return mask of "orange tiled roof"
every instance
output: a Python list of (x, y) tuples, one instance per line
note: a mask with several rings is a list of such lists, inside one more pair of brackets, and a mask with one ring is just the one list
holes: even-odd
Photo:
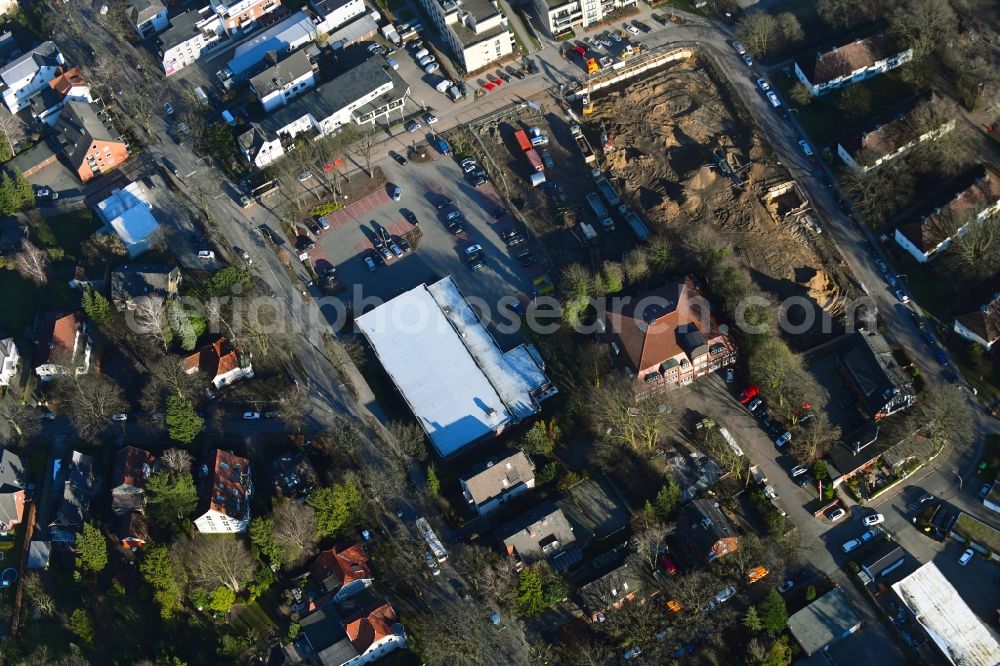
[(117, 452), (113, 480), (113, 487), (125, 485), (143, 489), (145, 485), (145, 466), (151, 469), (155, 458), (147, 451), (132, 446), (128, 446)]
[(375, 643), (392, 634), (392, 626), (397, 623), (397, 618), (391, 606), (387, 602), (373, 610), (367, 615), (345, 624), (346, 633), (359, 654), (363, 654)]
[(223, 353), (227, 341), (226, 337), (221, 337), (213, 343), (186, 357), (182, 361), (182, 368), (187, 372), (199, 368), (212, 378), (225, 374), (239, 367), (239, 355), (235, 349), (227, 353)]
[(321, 582), (332, 576), (336, 576), (341, 587), (357, 580), (363, 580), (372, 578), (366, 554), (360, 544), (355, 544), (339, 551), (335, 547), (320, 553), (313, 565), (312, 572), (315, 579)]
[(45, 316), (41, 338), (38, 345), (38, 358), (35, 365), (42, 365), (50, 361), (71, 357), (75, 346), (77, 331), (81, 323), (76, 313), (62, 314), (50, 313)]
[(206, 486), (202, 489), (203, 501), (207, 500), (208, 508), (238, 520), (244, 519), (249, 511), (247, 492), (249, 480), (250, 465), (249, 460), (217, 448), (211, 473), (208, 477), (212, 486)]
[(68, 94), (71, 88), (75, 86), (85, 86), (87, 83), (79, 67), (73, 67), (53, 79), (49, 84), (52, 89), (62, 95)]
[(705, 309), (711, 306), (695, 288), (691, 278), (686, 278), (681, 282), (673, 283), (659, 289), (617, 303), (616, 308), (607, 312), (609, 327), (634, 371), (639, 372), (661, 363), (682, 353), (689, 353), (682, 345), (685, 330), (700, 332), (708, 344), (721, 341), (731, 344), (717, 329), (715, 321)]

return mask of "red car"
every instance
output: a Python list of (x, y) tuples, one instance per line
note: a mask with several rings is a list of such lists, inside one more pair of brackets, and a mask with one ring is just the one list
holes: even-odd
[(484, 81), (483, 86), (487, 91), (493, 91), (495, 86), (491, 83), (489, 82), (485, 82)]
[(804, 412), (810, 410), (812, 406), (808, 401), (803, 401), (799, 407), (793, 410), (796, 415), (800, 415)]
[(675, 575), (677, 572), (677, 568), (675, 564), (667, 557), (663, 557), (661, 561), (662, 566), (665, 572), (670, 575)]
[(760, 391), (759, 386), (755, 385), (749, 385), (739, 394), (738, 399), (741, 403), (745, 405), (758, 395)]
[(572, 50), (572, 52), (582, 58), (586, 56), (586, 51), (583, 47), (579, 46), (574, 46)]

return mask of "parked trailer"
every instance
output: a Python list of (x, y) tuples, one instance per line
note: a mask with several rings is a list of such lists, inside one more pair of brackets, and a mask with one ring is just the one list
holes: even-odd
[(649, 239), (650, 233), (647, 227), (641, 219), (634, 212), (630, 212), (625, 216), (625, 220), (633, 234), (640, 242)]
[(742, 450), (737, 443), (735, 439), (725, 427), (720, 427), (719, 432), (728, 445), (735, 454), (742, 457), (744, 454)]
[(530, 149), (524, 153), (534, 172), (544, 172), (544, 165), (537, 151), (533, 149)]
[(605, 219), (608, 215), (608, 211), (595, 193), (589, 193), (586, 197), (588, 203), (591, 209), (599, 219)]
[(544, 173), (538, 172), (531, 174), (529, 179), (533, 187), (537, 187), (546, 182)]
[(436, 560), (440, 563), (447, 561), (448, 557), (447, 552), (425, 518), (421, 517), (415, 521), (417, 529), (428, 545)]
[(607, 180), (603, 177), (596, 180), (596, 185), (598, 190), (610, 207), (615, 208), (619, 206), (621, 202), (620, 198)]
[(522, 152), (526, 152), (533, 149), (533, 147), (531, 142), (528, 138), (524, 130), (517, 130), (514, 135)]

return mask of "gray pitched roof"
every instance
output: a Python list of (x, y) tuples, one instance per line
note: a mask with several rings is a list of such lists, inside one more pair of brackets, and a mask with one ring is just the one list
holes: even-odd
[(263, 97), (291, 82), (296, 80), (313, 70), (307, 51), (303, 49), (295, 52), (266, 69), (250, 79), (250, 84), (259, 96)]
[(853, 631), (861, 624), (861, 618), (847, 599), (843, 589), (835, 588), (788, 618), (787, 624), (790, 631), (803, 648), (807, 655), (811, 655), (848, 633)]
[(562, 511), (551, 502), (547, 501), (502, 527), (499, 532), (506, 550), (510, 555), (515, 551), (524, 562), (530, 563), (555, 554), (575, 544), (576, 538), (572, 527)]
[(130, 16), (135, 25), (139, 25), (155, 16), (165, 9), (163, 3), (158, 0), (128, 0), (131, 7)]
[(84, 102), (71, 101), (66, 104), (60, 117), (55, 127), (54, 139), (68, 161), (75, 167), (82, 164), (91, 145), (94, 140), (108, 141), (119, 141), (117, 132), (113, 133), (109, 121), (107, 125), (91, 104)]
[(0, 79), (9, 86), (32, 76), (43, 66), (57, 66), (64, 63), (64, 58), (53, 41), (47, 41), (40, 44), (27, 53), (9, 63), (0, 70)]
[(111, 284), (112, 296), (116, 299), (135, 298), (152, 294), (167, 297), (170, 293), (169, 285), (175, 273), (179, 278), (179, 269), (175, 266), (164, 264), (130, 264), (120, 266), (111, 274)]
[(16, 491), (24, 488), (24, 470), (23, 465), (19, 457), (8, 449), (4, 449), (0, 455), (0, 493), (7, 493)]
[(165, 31), (159, 35), (158, 43), (162, 51), (168, 50), (190, 40), (196, 36), (200, 31), (197, 24), (204, 17), (196, 10), (189, 10), (170, 19), (170, 27)]
[(477, 505), (499, 496), (514, 487), (525, 483), (534, 478), (533, 467), (525, 454), (519, 450), (514, 450), (490, 460), (472, 469), (463, 478), (466, 487)]

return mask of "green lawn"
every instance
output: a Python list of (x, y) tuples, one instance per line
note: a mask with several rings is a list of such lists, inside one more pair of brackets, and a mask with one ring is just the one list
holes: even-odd
[(843, 112), (837, 108), (838, 93), (834, 91), (822, 96), (814, 98), (808, 106), (796, 106), (791, 97), (790, 90), (797, 81), (794, 77), (784, 73), (775, 73), (771, 81), (784, 102), (797, 113), (798, 120), (812, 140), (814, 146), (821, 149), (825, 148), (849, 131), (862, 129), (874, 119), (913, 96), (917, 91), (905, 82), (893, 71), (853, 85), (865, 89), (869, 92), (871, 101), (870, 109), (865, 118), (855, 122), (845, 121)]
[(39, 291), (35, 285), (15, 271), (11, 270), (0, 270), (0, 292), (4, 295), (3, 306), (0, 310), (0, 329), (10, 335), (19, 337), (24, 329), (32, 323), (35, 313)]
[(274, 623), (256, 601), (241, 607), (233, 613), (232, 620), (232, 624), (239, 629), (244, 630), (251, 628), (263, 635), (269, 635), (275, 627)]

